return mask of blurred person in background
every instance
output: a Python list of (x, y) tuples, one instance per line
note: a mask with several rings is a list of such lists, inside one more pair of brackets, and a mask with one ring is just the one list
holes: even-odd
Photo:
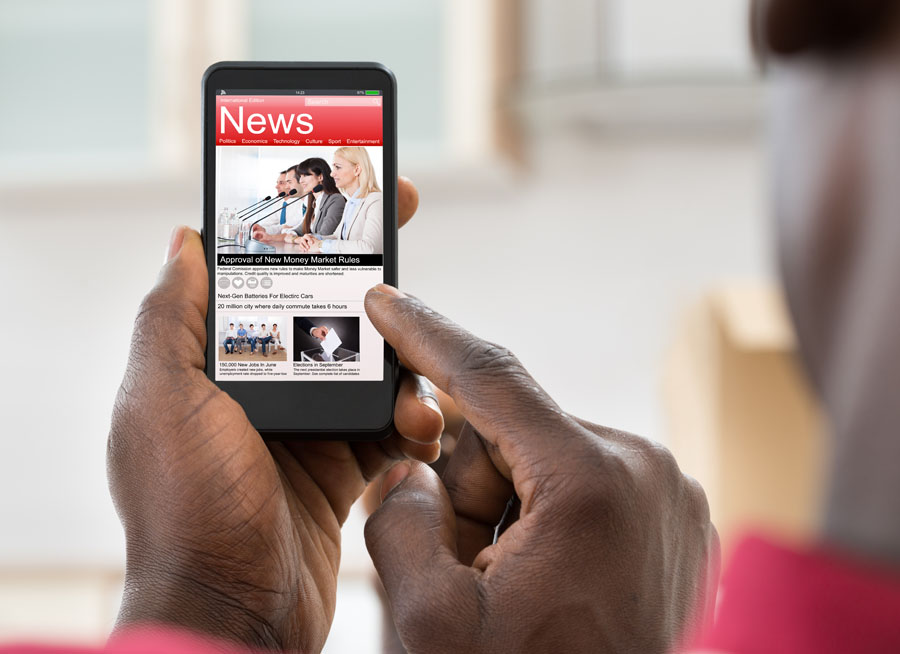
[(771, 79), (771, 126), (774, 172), (774, 197), (782, 274), (802, 359), (830, 423), (831, 459), (819, 542), (800, 549), (751, 537), (738, 548), (723, 579), (718, 618), (714, 629), (701, 641), (705, 651), (793, 653), (900, 652), (900, 420), (900, 344), (897, 328), (900, 323), (900, 34), (900, 2), (885, 0), (771, 0), (754, 5), (754, 37)]

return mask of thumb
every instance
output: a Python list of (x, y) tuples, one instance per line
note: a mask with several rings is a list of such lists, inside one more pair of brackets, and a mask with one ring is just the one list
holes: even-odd
[(156, 284), (144, 298), (135, 321), (131, 348), (130, 367), (139, 363), (141, 368), (159, 366), (168, 369), (172, 366), (203, 369), (206, 340), (206, 322), (209, 286), (205, 256), (201, 237), (195, 230), (181, 226), (173, 229), (166, 255), (167, 259), (160, 272)]
[[(188, 390), (199, 390), (201, 395), (189, 401), (192, 417), (217, 388), (202, 375), (203, 383), (196, 385), (197, 371), (203, 371), (205, 360), (207, 299), (208, 287), (207, 270), (202, 242), (198, 232), (182, 226), (174, 228), (166, 251), (166, 259), (155, 285), (143, 299), (135, 320), (128, 362), (113, 411), (113, 423), (108, 442), (108, 459), (110, 463), (120, 456), (128, 457), (132, 445), (145, 443), (142, 437), (144, 426), (152, 423), (157, 429), (160, 421), (170, 416), (173, 420), (183, 419), (183, 414), (172, 410), (177, 404), (185, 402)], [(111, 484), (117, 483), (111, 475)]]
[(159, 274), (154, 291), (173, 287), (179, 297), (191, 304), (206, 317), (208, 298), (208, 282), (206, 258), (201, 236), (197, 231), (185, 226), (176, 226), (172, 230), (164, 264)]
[(456, 551), (456, 523), (450, 499), (436, 473), (426, 465), (416, 461), (406, 461), (398, 464), (385, 475), (382, 506), (369, 517), (365, 527), (366, 544), (386, 592), (398, 633), (409, 651), (420, 651), (435, 647), (434, 634), (440, 634), (443, 641), (459, 646), (468, 640), (472, 624), (477, 624), (480, 572), (459, 562)]

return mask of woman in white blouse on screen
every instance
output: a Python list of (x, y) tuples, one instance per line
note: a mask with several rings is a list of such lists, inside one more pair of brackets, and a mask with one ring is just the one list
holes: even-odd
[(335, 153), (331, 172), (337, 186), (347, 198), (341, 221), (332, 234), (305, 234), (297, 243), (305, 252), (319, 252), (329, 254), (383, 254), (383, 200), (367, 150), (363, 147), (347, 146), (338, 149)]

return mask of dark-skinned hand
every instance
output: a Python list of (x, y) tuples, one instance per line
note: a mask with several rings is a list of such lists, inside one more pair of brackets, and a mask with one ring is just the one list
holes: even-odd
[[(452, 397), (467, 422), (441, 480), (426, 464), (401, 462), (386, 474), (382, 488), (383, 503), (366, 522), (366, 541), (385, 589), (400, 638), (410, 654), (525, 652), (664, 652), (684, 641), (710, 616), (718, 573), (718, 538), (710, 521), (706, 497), (697, 483), (682, 474), (669, 451), (641, 437), (592, 424), (567, 414), (547, 395), (508, 350), (479, 339), (418, 301), (382, 284), (368, 293), (365, 310), (407, 367), (427, 377)], [(514, 493), (520, 502), (518, 514), (493, 544), (494, 530)]]
[[(207, 378), (204, 372), (208, 278), (201, 238), (193, 229), (175, 229), (166, 260), (156, 285), (142, 302), (136, 321), (127, 370), (116, 400), (108, 446), (108, 473), (111, 492), (125, 531), (127, 545), (125, 591), (116, 629), (140, 623), (161, 623), (190, 629), (257, 648), (312, 652), (321, 650), (333, 619), (340, 552), (340, 527), (368, 481), (402, 458), (432, 461), (438, 456), (443, 421), (426, 381), (404, 370), (395, 409), (395, 432), (382, 442), (287, 442), (266, 444), (248, 421), (241, 407)], [(401, 178), (399, 185), (400, 224), (409, 220), (417, 207), (417, 193), (410, 181)]]

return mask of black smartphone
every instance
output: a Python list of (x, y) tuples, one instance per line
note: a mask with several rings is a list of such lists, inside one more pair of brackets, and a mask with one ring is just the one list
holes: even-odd
[(206, 375), (243, 406), (250, 421), (265, 438), (276, 439), (298, 438), (376, 440), (387, 436), (392, 426), (398, 371), (396, 355), (367, 318), (363, 305), (366, 291), (378, 282), (397, 284), (396, 81), (390, 70), (377, 63), (222, 62), (209, 67), (203, 78), (204, 243), (206, 248), (210, 289), (207, 323)]

